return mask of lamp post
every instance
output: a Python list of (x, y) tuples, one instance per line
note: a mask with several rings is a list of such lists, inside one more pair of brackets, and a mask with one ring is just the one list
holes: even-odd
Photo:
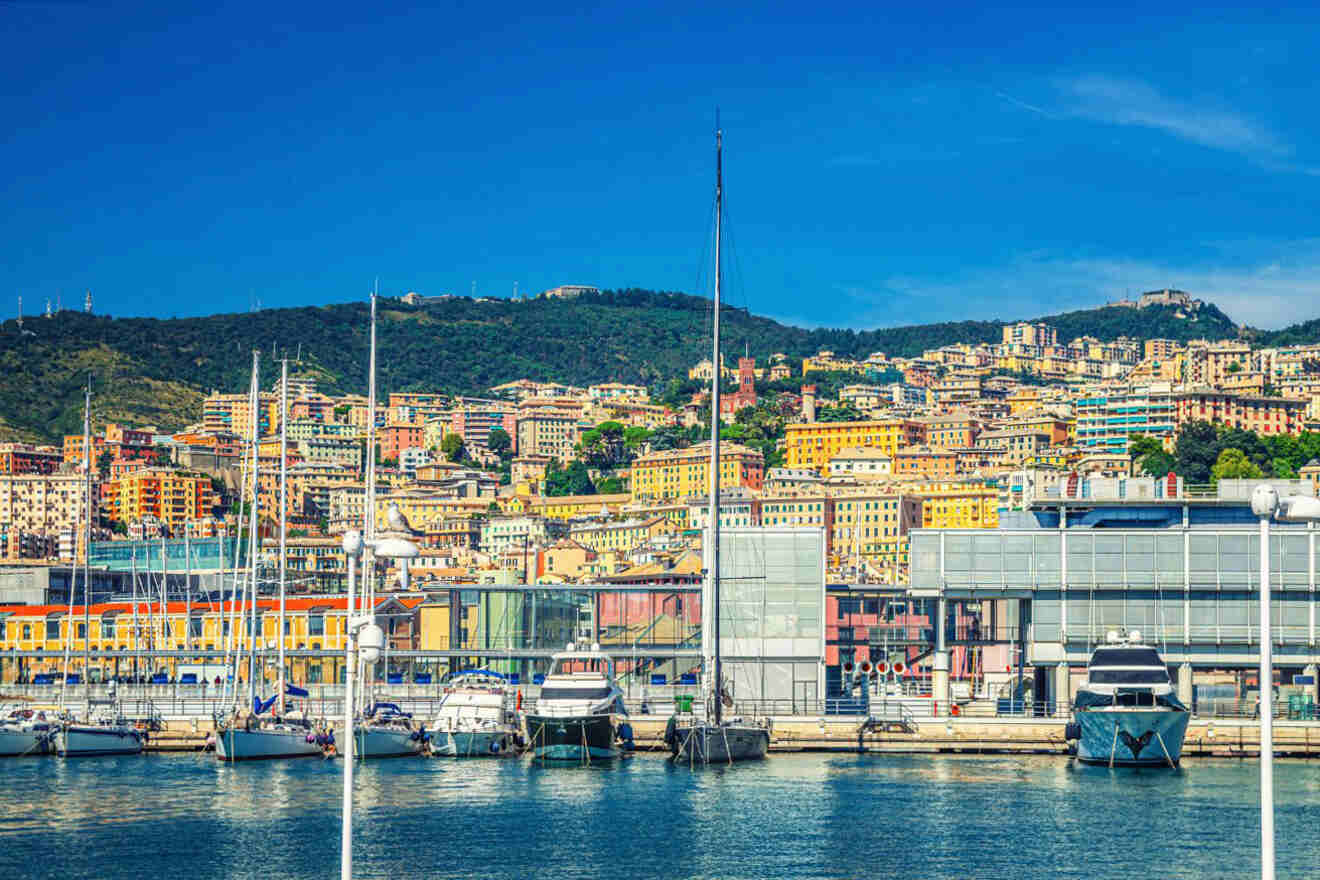
[[(343, 750), (344, 764), (341, 833), (341, 880), (352, 880), (352, 796), (355, 756), (355, 686), (354, 673), (358, 652), (366, 663), (375, 663), (379, 658), (384, 639), (383, 631), (374, 621), (374, 609), (368, 609), (366, 614), (355, 615), (354, 603), (355, 593), (356, 561), (366, 544), (360, 532), (355, 530), (344, 533), (342, 545), (347, 558), (346, 657), (344, 708), (344, 734)], [(407, 556), (405, 547), (387, 547)], [(374, 541), (372, 545), (379, 553), (380, 545), (388, 542)], [(412, 549), (411, 555), (416, 556), (416, 548), (409, 544)]]
[(1259, 559), (1260, 563), (1260, 654), (1259, 677), (1261, 846), (1261, 880), (1274, 880), (1275, 872), (1273, 770), (1273, 686), (1269, 544), (1270, 518), (1274, 516), (1287, 521), (1320, 521), (1320, 498), (1296, 495), (1280, 498), (1276, 489), (1268, 484), (1260, 484), (1252, 491), (1251, 504), (1253, 513), (1259, 517), (1260, 533)]

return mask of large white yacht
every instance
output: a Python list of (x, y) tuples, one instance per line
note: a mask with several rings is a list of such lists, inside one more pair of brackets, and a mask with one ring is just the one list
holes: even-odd
[(1106, 644), (1093, 651), (1088, 667), (1088, 677), (1074, 698), (1074, 721), (1067, 726), (1066, 738), (1077, 742), (1076, 755), (1083, 763), (1135, 766), (1177, 766), (1191, 713), (1177, 698), (1167, 667), (1155, 647), (1143, 644), (1139, 632), (1133, 631), (1124, 636), (1111, 630)]
[(454, 675), (446, 688), (430, 732), (430, 748), (433, 755), (451, 757), (477, 757), (509, 755), (516, 751), (518, 736), (517, 719), (507, 680), (497, 673), (486, 670), (472, 670)]
[(616, 682), (614, 661), (596, 645), (585, 651), (575, 650), (571, 644), (566, 652), (553, 654), (551, 668), (545, 677), (534, 710), (524, 713), (529, 748), (536, 759), (588, 762), (617, 757), (622, 751), (620, 743), (631, 739), (630, 726), (618, 720), (627, 716), (623, 695)]

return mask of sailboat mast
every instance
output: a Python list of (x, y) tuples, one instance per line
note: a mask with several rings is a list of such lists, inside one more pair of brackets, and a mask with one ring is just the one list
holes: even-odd
[(279, 619), (277, 631), (278, 647), (278, 686), (277, 690), (280, 712), (284, 713), (285, 673), (285, 632), (287, 508), (287, 474), (288, 362), (287, 357), (282, 362), (280, 429), (279, 528)]
[[(377, 393), (376, 362), (377, 340), (377, 309), (378, 287), (374, 284), (370, 302), (370, 327), (368, 393), (368, 416), (366, 450), (366, 474), (364, 498), (364, 540), (362, 572), (363, 576), (359, 600), (364, 611), (374, 615), (374, 576), (375, 566), (373, 545), (376, 525), (375, 506), (376, 487), (375, 446), (375, 432)], [(364, 707), (368, 705), (367, 689), (370, 680), (365, 674), (365, 664), (363, 664), (362, 686), (359, 696)]]
[(91, 378), (89, 374), (85, 395), (84, 426), (83, 446), (84, 452), (84, 481), (86, 516), (84, 526), (84, 585), (83, 644), (84, 648), (83, 679), (85, 694), (90, 701), (89, 652), (90, 630), (90, 549), (92, 534), (91, 448), (90, 429), (90, 400)]
[(259, 544), (257, 531), (258, 527), (259, 409), (259, 351), (254, 349), (253, 354), (250, 399), (251, 424), (250, 429), (251, 455), (249, 529), (249, 585), (250, 607), (248, 683), (248, 703), (250, 706), (256, 693), (255, 686), (257, 623), (256, 609), (257, 595), (257, 563)]
[(722, 674), (720, 656), (720, 545), (719, 497), (720, 477), (720, 385), (722, 368), (720, 336), (721, 281), (722, 166), (722, 134), (717, 121), (716, 142), (716, 202), (714, 292), (711, 409), (711, 454), (709, 474), (709, 489), (710, 579), (713, 610), (713, 662), (715, 723), (720, 724), (722, 713)]

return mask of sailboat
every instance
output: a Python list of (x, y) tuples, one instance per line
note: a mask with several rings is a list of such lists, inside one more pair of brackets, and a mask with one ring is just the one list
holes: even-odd
[(285, 545), (287, 534), (287, 359), (282, 372), (280, 502), (279, 617), (277, 628), (279, 669), (276, 695), (263, 701), (256, 693), (256, 645), (259, 634), (257, 613), (258, 503), (258, 446), (259, 432), (258, 401), (259, 352), (254, 351), (250, 393), (252, 421), (250, 438), (252, 454), (250, 478), (249, 571), (249, 598), (248, 706), (236, 707), (228, 718), (216, 720), (215, 753), (219, 760), (230, 761), (321, 756), (326, 747), (333, 744), (333, 732), (316, 725), (302, 713), (285, 712), (285, 695), (306, 696), (308, 692), (288, 686), (285, 680), (284, 632), (286, 579)]
[[(410, 714), (402, 712), (394, 703), (374, 701), (366, 676), (359, 676), (364, 685), (361, 689), (363, 702), (361, 711), (355, 711), (353, 753), (358, 759), (417, 756), (423, 754), (427, 744), (427, 735), (423, 725), (415, 723)], [(370, 302), (370, 323), (367, 438), (364, 538), (364, 580), (361, 600), (364, 609), (375, 610), (375, 548), (376, 529), (375, 490), (376, 350), (376, 329), (377, 291), (373, 289)], [(351, 618), (355, 609), (349, 608), (348, 613)]]
[(768, 750), (769, 732), (766, 726), (723, 717), (723, 710), (733, 705), (722, 678), (720, 623), (720, 379), (721, 350), (720, 342), (722, 201), (722, 133), (716, 124), (716, 200), (713, 336), (713, 370), (710, 399), (711, 455), (709, 474), (708, 573), (712, 611), (713, 632), (711, 664), (707, 671), (708, 712), (705, 721), (692, 716), (682, 719), (677, 715), (671, 716), (663, 736), (675, 762), (686, 761), (690, 764), (715, 762), (720, 763), (764, 758)]
[[(109, 685), (108, 698), (96, 700), (91, 697), (89, 669), (90, 615), (90, 549), (92, 535), (91, 520), (92, 516), (90, 414), (90, 379), (85, 396), (83, 444), (84, 486), (85, 492), (83, 590), (83, 654), (82, 677), (85, 711), (81, 719), (66, 708), (62, 710), (60, 720), (54, 725), (53, 740), (54, 750), (62, 757), (139, 754), (144, 746), (145, 734), (137, 729), (123, 717), (114, 684)], [(67, 625), (62, 701), (67, 692), (69, 656), (74, 630), (72, 615), (74, 590), (76, 586), (76, 559), (73, 582), (70, 587), (70, 613)]]

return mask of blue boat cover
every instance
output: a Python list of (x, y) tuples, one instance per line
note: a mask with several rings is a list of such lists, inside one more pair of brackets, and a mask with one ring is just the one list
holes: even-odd
[(697, 676), (693, 673), (683, 673), (681, 676), (680, 683), (684, 685), (693, 685), (697, 684)]
[(309, 697), (309, 692), (305, 689), (286, 683), (286, 695), (298, 697)]
[(650, 677), (650, 683), (653, 685), (665, 685), (667, 682), (667, 677), (663, 674), (652, 674)]
[(180, 677), (179, 683), (184, 684), (197, 684), (197, 677), (196, 673), (183, 673)]

